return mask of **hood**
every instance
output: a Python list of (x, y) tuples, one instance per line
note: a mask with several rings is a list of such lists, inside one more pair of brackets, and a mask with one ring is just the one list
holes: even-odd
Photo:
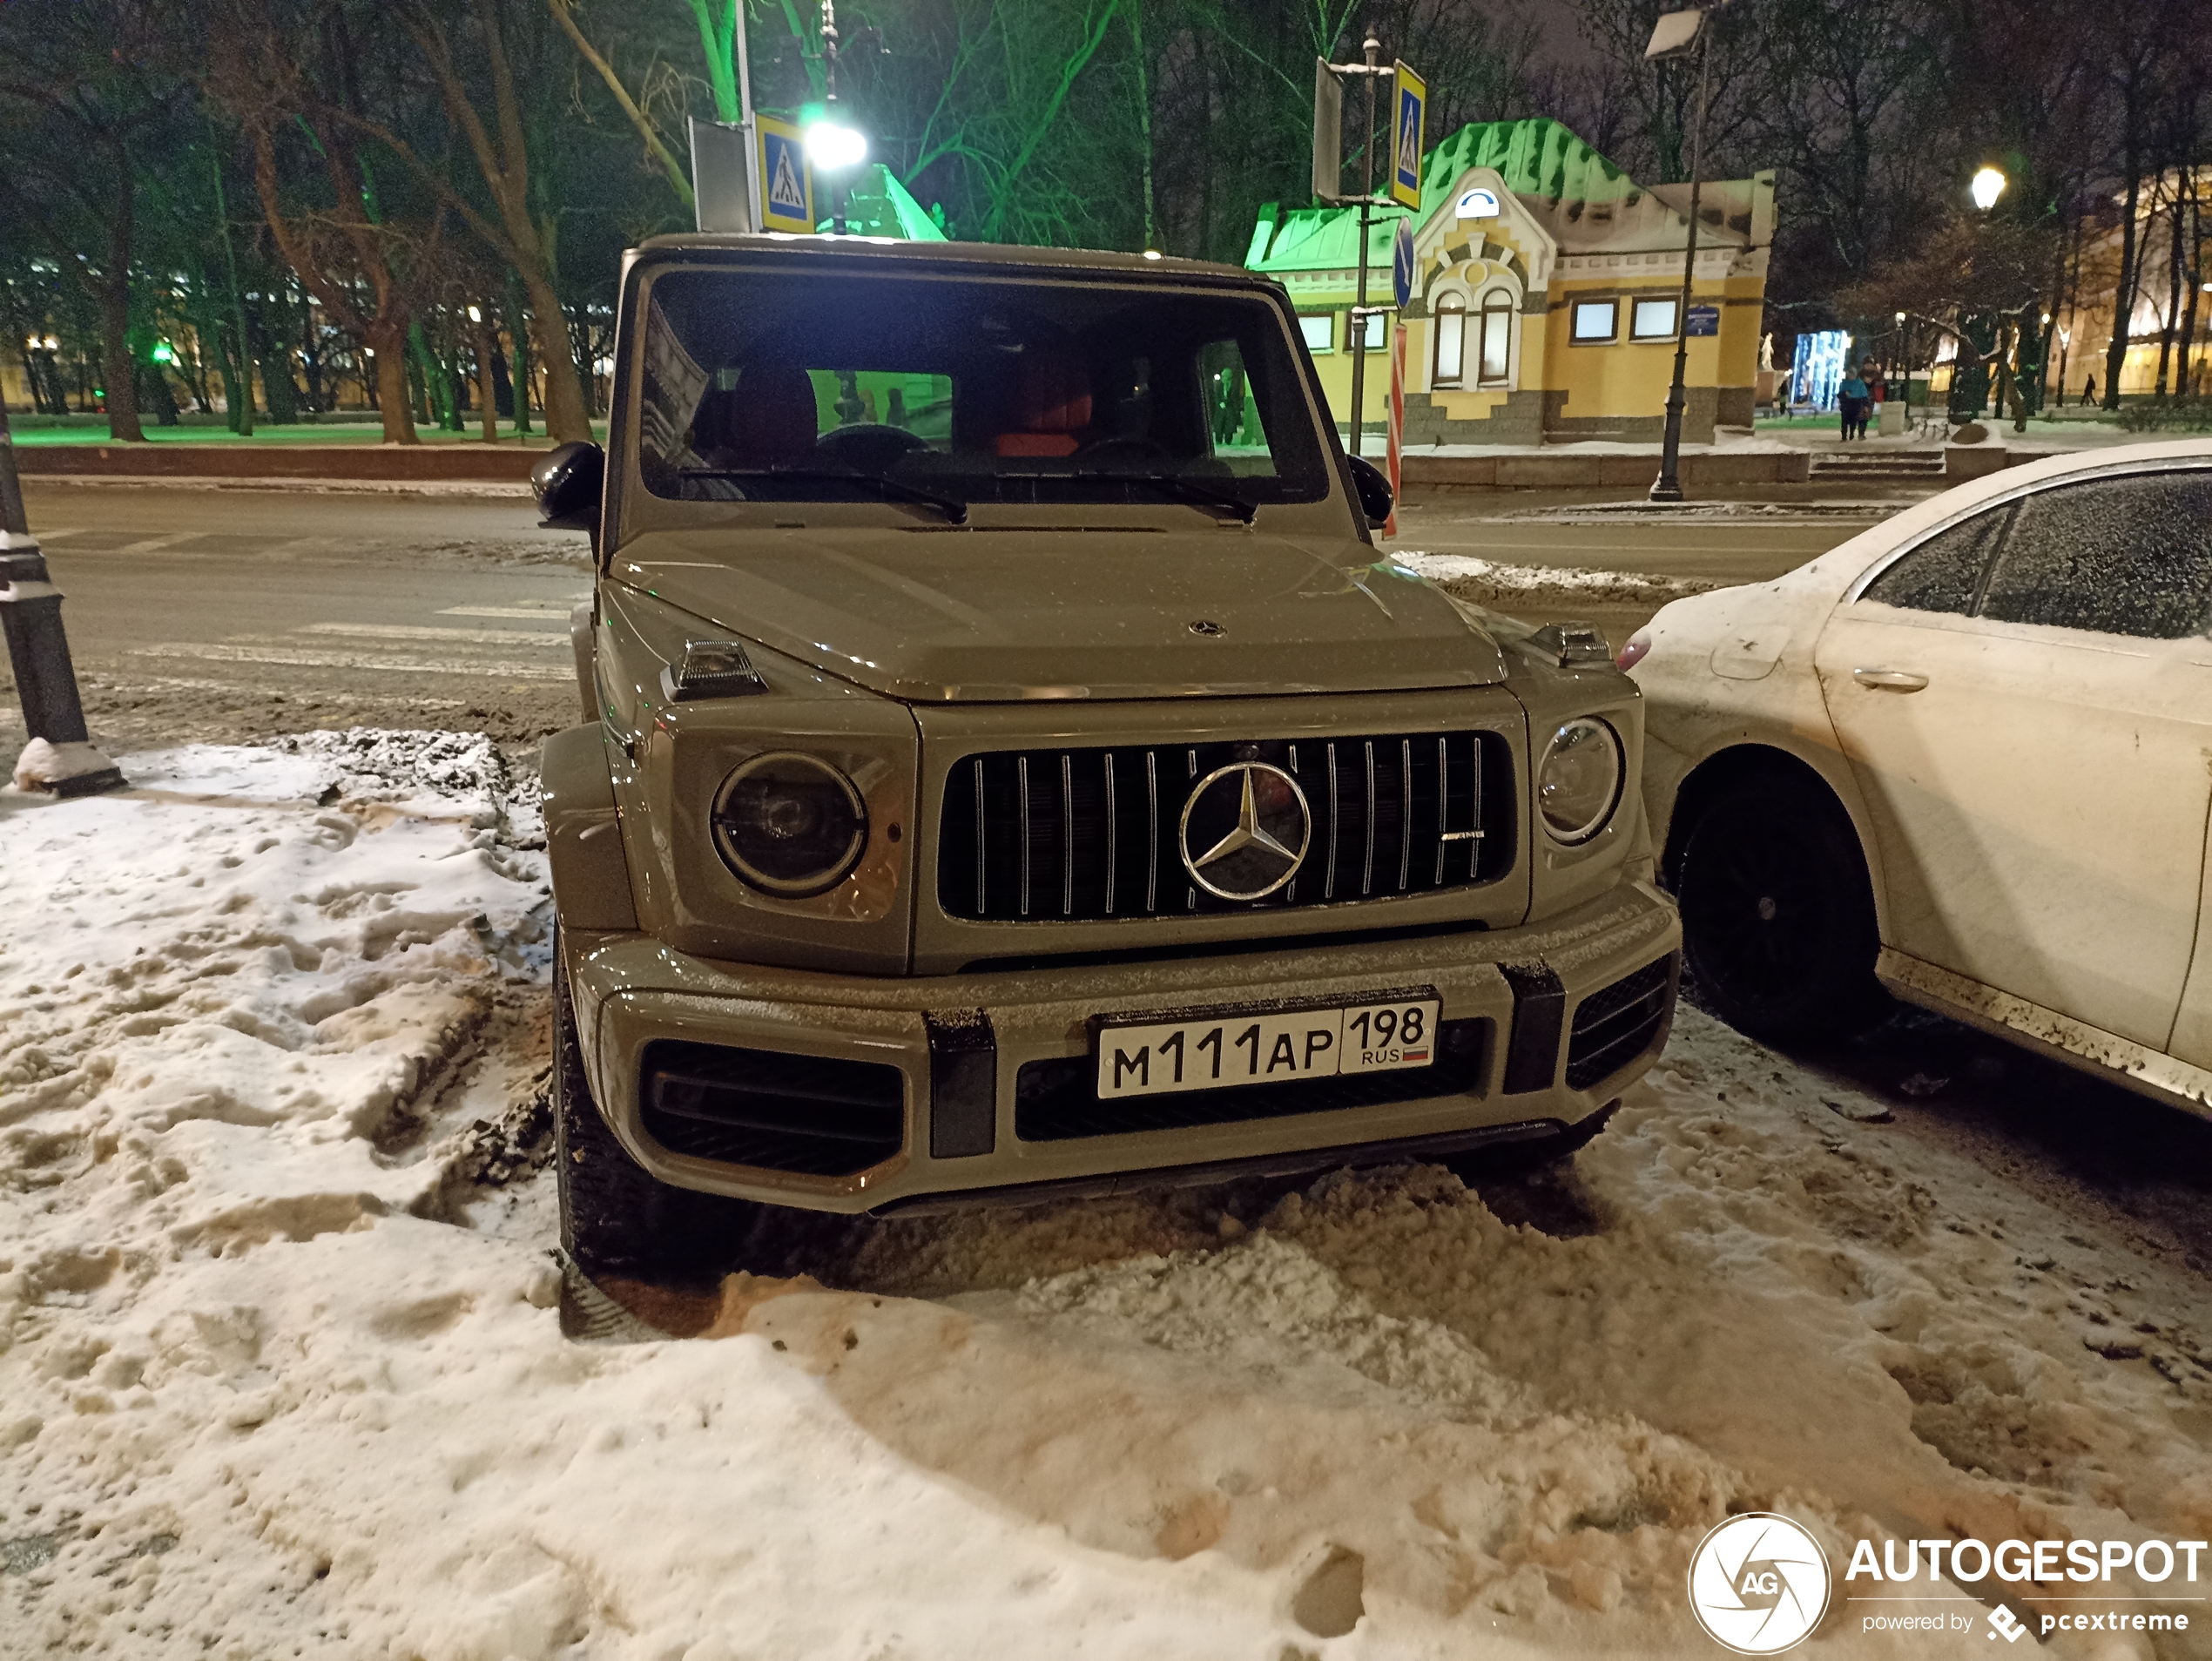
[(634, 539), (613, 559), (611, 576), (726, 629), (868, 689), (907, 701), (946, 702), (1352, 692), (1476, 686), (1506, 679), (1498, 645), (1440, 592), (1359, 542), (1313, 545), (1240, 530), (1187, 533), (1055, 527), (895, 529), (657, 532)]

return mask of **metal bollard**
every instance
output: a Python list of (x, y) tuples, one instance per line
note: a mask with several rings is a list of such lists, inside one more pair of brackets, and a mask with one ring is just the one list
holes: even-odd
[(29, 532), (4, 408), (0, 407), (0, 632), (3, 632), (29, 738), (64, 750), (64, 774), (48, 780), (44, 787), (62, 796), (77, 796), (121, 787), (125, 782), (118, 768), (91, 744), (60, 614), (63, 594), (51, 582), (43, 551)]

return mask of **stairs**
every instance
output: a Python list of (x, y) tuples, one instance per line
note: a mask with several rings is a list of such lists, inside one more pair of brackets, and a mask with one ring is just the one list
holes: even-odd
[(1817, 454), (1811, 462), (1810, 480), (1815, 483), (1864, 482), (1867, 481), (1939, 483), (1946, 477), (1946, 458), (1942, 449), (1868, 449)]

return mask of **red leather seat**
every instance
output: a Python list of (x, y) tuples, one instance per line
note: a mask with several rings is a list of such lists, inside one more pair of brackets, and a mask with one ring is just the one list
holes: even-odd
[(711, 389), (704, 395), (693, 418), (693, 449), (713, 465), (742, 468), (802, 464), (814, 460), (818, 427), (817, 405), (813, 383), (805, 369), (756, 364), (744, 368), (734, 388), (726, 391)]
[(1093, 397), (1082, 367), (1065, 353), (1032, 345), (1022, 354), (1014, 376), (1009, 418), (1013, 427), (997, 435), (996, 453), (1001, 456), (1057, 458), (1070, 456), (1079, 446), (1078, 434), (1090, 425)]

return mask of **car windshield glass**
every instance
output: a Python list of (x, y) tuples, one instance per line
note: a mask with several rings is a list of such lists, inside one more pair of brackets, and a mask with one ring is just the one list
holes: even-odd
[(909, 273), (871, 275), (677, 270), (653, 278), (645, 300), (638, 470), (648, 490), (673, 500), (1184, 503), (1206, 514), (1247, 517), (1257, 504), (1320, 499), (1332, 476), (1279, 309), (1264, 299), (1165, 285)]

